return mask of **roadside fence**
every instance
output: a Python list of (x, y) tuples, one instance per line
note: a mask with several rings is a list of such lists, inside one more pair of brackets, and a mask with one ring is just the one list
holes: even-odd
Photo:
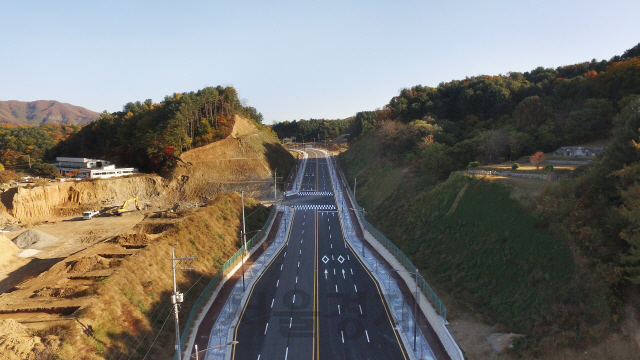
[[(189, 342), (189, 338), (192, 332), (197, 331), (194, 323), (196, 318), (202, 311), (206, 311), (205, 306), (210, 298), (221, 284), (231, 269), (233, 269), (240, 261), (243, 254), (247, 252), (247, 249), (251, 249), (258, 244), (265, 238), (278, 211), (278, 207), (274, 206), (270, 214), (262, 229), (249, 240), (246, 243), (246, 247), (243, 246), (225, 262), (211, 279), (194, 304), (191, 309), (190, 315), (185, 323), (181, 337), (181, 347), (180, 351), (184, 354)], [(173, 358), (177, 360), (177, 352)]]

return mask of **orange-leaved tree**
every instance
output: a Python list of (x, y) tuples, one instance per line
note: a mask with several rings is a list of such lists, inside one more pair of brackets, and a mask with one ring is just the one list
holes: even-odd
[(546, 160), (546, 158), (543, 152), (542, 151), (538, 151), (530, 157), (530, 163), (536, 166), (536, 169), (539, 169), (540, 166), (543, 165)]

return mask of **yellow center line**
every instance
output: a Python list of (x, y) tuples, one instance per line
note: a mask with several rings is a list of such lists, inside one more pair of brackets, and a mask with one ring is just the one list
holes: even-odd
[[(313, 310), (313, 317), (316, 318), (319, 316), (320, 312), (319, 307), (320, 309), (320, 292), (318, 282), (318, 246), (319, 248), (318, 239), (318, 211), (316, 208), (316, 247), (315, 256), (316, 270), (314, 271), (315, 275), (315, 285), (317, 290), (315, 296), (315, 306)], [(316, 349), (317, 359), (320, 360), (320, 321), (316, 321), (316, 333), (317, 341), (316, 339), (317, 344)]]

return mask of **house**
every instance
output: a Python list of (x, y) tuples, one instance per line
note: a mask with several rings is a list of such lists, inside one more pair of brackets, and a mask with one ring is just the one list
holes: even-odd
[(57, 163), (55, 165), (61, 175), (70, 175), (75, 171), (80, 171), (79, 177), (94, 179), (99, 178), (107, 178), (124, 176), (138, 173), (138, 170), (134, 168), (117, 168), (108, 161), (95, 159), (83, 158), (57, 157)]
[(604, 153), (603, 147), (562, 147), (557, 150), (554, 153), (555, 156), (580, 157), (594, 157), (600, 155)]

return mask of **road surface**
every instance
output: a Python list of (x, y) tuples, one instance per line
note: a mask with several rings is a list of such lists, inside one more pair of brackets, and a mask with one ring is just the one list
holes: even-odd
[(249, 298), (242, 311), (239, 323), (234, 332), (234, 340), (239, 343), (233, 347), (232, 359), (284, 360), (297, 359), (409, 359), (394, 325), (388, 307), (384, 301), (378, 284), (345, 242), (335, 205), (327, 161), (322, 152), (307, 149), (309, 154), (299, 195), (285, 198), (285, 204), (295, 209), (290, 236), (285, 245), (264, 271), (251, 289)]

